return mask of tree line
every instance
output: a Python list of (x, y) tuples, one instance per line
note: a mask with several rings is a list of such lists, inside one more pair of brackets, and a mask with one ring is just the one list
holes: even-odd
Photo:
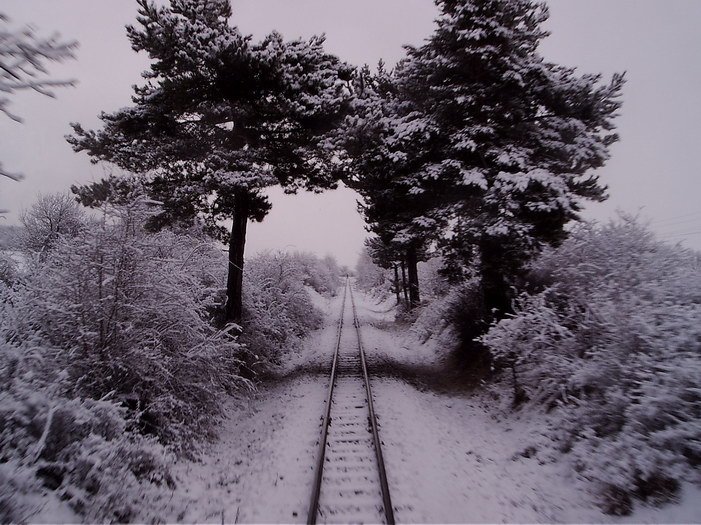
[[(109, 162), (134, 174), (126, 178), (111, 177), (73, 190), (87, 206), (126, 197), (136, 185), (162, 206), (150, 223), (156, 229), (172, 223), (203, 224), (212, 235), (230, 244), (225, 321), (240, 322), (246, 222), (263, 220), (271, 206), (262, 190), (278, 184), (291, 194), (301, 189), (316, 191), (334, 188), (340, 180), (361, 194), (360, 210), (373, 237), (372, 255), (385, 267), (406, 269), (408, 303), (414, 307), (421, 301), (416, 263), (432, 254), (443, 255), (446, 275), (453, 280), (477, 279), (481, 300), (475, 335), (509, 311), (523, 266), (546, 245), (556, 245), (566, 237), (566, 224), (578, 219), (584, 201), (606, 199), (606, 189), (593, 170), (603, 166), (616, 139), (614, 120), (620, 107), (623, 74), (607, 80), (547, 61), (538, 52), (548, 14), (546, 5), (532, 0), (435, 0), (439, 11), (434, 33), (419, 47), (406, 46), (406, 56), (394, 67), (356, 68), (324, 50), (324, 37), (287, 41), (275, 31), (257, 43), (229, 23), (233, 12), (228, 0), (173, 0), (166, 7), (140, 0), (137, 24), (126, 29), (134, 51), (147, 53), (151, 60), (144, 85), (135, 86), (132, 106), (101, 116), (103, 127), (90, 131), (77, 124), (68, 140), (76, 151), (86, 151), (94, 162)], [(223, 221), (233, 222), (230, 231), (222, 227)]]

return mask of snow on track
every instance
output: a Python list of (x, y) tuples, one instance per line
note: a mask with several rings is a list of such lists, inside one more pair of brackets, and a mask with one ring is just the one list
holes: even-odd
[(327, 429), (319, 502), (315, 510), (313, 500), (311, 512), (317, 511), (317, 517), (324, 522), (339, 523), (381, 523), (385, 517), (377, 451), (370, 420), (368, 392), (366, 386), (357, 332), (354, 328), (355, 322), (354, 309), (351, 298), (343, 301), (342, 321), (339, 326), (338, 350), (330, 412), (330, 423)]
[[(396, 520), (400, 523), (548, 522), (615, 523), (699, 523), (700, 489), (684, 484), (680, 504), (655, 508), (640, 504), (633, 515), (621, 518), (602, 514), (589, 487), (576, 477), (564, 458), (547, 442), (547, 418), (527, 417), (499, 410), (500, 401), (485, 394), (473, 395), (463, 392), (438, 392), (389, 377), (379, 367), (391, 362), (425, 365), (434, 357), (431, 349), (410, 344), (390, 322), (392, 313), (356, 290), (355, 297), (362, 326), (363, 343), (369, 362), (373, 396)], [(200, 463), (182, 462), (175, 468), (179, 486), (173, 496), (172, 507), (186, 505), (186, 511), (166, 515), (167, 522), (230, 523), (305, 523), (313, 482), (321, 419), (328, 390), (327, 374), (294, 375), (286, 380), (262, 384), (258, 393), (242, 406), (231, 405), (217, 441), (204, 452)], [(318, 369), (330, 370), (341, 303), (340, 295), (324, 304), (329, 324), (309, 338), (302, 353), (291, 362), (290, 371), (304, 369), (317, 362)], [(366, 437), (351, 436), (334, 442), (332, 454), (344, 454)], [(337, 488), (363, 469), (363, 462), (345, 472), (329, 472), (324, 484), (333, 485), (332, 475), (346, 478), (337, 482)], [(365, 394), (351, 393), (341, 410), (354, 411), (353, 397)], [(363, 479), (361, 490), (368, 491), (377, 482)], [(327, 491), (325, 502), (334, 497)], [(328, 521), (345, 521), (339, 516)]]
[(367, 398), (361, 377), (343, 376), (337, 379), (332, 409), (333, 421), (329, 429), (322, 481), (318, 514), (321, 521), (335, 523), (380, 523), (384, 519), (381, 490), (372, 435), (368, 427), (367, 414)]

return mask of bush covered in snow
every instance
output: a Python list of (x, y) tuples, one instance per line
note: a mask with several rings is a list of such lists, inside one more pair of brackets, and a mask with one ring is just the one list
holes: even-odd
[(320, 258), (311, 253), (305, 253), (295, 253), (292, 257), (300, 267), (301, 275), (304, 283), (322, 295), (331, 296), (335, 296), (342, 283), (341, 271), (336, 260), (331, 256)]
[(322, 314), (315, 308), (305, 287), (305, 282), (318, 284), (316, 290), (329, 293), (335, 293), (333, 286), (337, 281), (321, 274), (310, 280), (310, 270), (326, 264), (308, 255), (293, 255), (282, 252), (271, 252), (258, 255), (247, 261), (247, 270), (244, 276), (244, 331), (240, 340), (257, 356), (258, 362), (257, 370), (264, 371), (280, 363), (286, 353), (297, 348), (302, 338), (311, 331), (321, 326)]
[(558, 248), (545, 251), (532, 265), (531, 282), (538, 290), (520, 297), (515, 315), (498, 323), (481, 339), (491, 351), (496, 364), (505, 367), (518, 397), (558, 410), (565, 421), (560, 438), (564, 449), (570, 451), (577, 469), (583, 476), (601, 483), (610, 499), (609, 512), (625, 512), (630, 506), (630, 496), (659, 496), (674, 490), (680, 478), (697, 477), (701, 456), (701, 267), (698, 254), (654, 240), (653, 235), (634, 220), (626, 218), (606, 226), (584, 225)]
[(165, 231), (151, 235), (142, 229), (147, 214), (142, 201), (108, 210), (102, 220), (70, 236), (58, 235), (42, 256), (32, 259), (10, 287), (0, 286), (0, 473), (4, 486), (0, 496), (0, 521), (21, 521), (37, 511), (37, 493), (64, 501), (86, 521), (152, 521), (160, 518), (149, 515), (150, 501), (170, 492), (169, 454), (193, 453), (197, 441), (212, 433), (221, 407), (221, 396), (250, 385), (239, 373), (243, 347), (228, 333), (215, 329), (210, 321), (221, 297), (221, 275), (213, 274), (211, 268), (220, 268), (221, 250), (203, 236)]
[(448, 281), (443, 274), (444, 262), (443, 258), (439, 256), (435, 256), (418, 263), (417, 268), (422, 299), (431, 300), (444, 297), (449, 292), (450, 288)]
[(61, 371), (51, 384), (43, 375), (47, 370), (39, 349), (24, 345), (17, 347), (0, 342), (0, 371), (3, 375), (0, 393), (0, 523), (28, 521), (47, 501), (41, 497), (59, 499), (87, 522), (110, 521), (151, 521), (150, 504), (157, 499), (166, 496), (173, 483), (169, 472), (170, 458), (165, 448), (154, 439), (130, 431), (136, 424), (125, 408), (112, 401), (72, 398), (63, 393), (68, 377)]
[(17, 274), (17, 264), (10, 255), (2, 252), (0, 252), (0, 287), (9, 286), (16, 280)]
[(88, 219), (84, 211), (72, 195), (64, 193), (58, 193), (46, 195), (39, 194), (36, 200), (29, 209), (23, 211), (20, 216), (20, 220), (23, 226), (18, 235), (18, 245), (25, 253), (44, 254), (50, 250), (61, 237), (72, 237), (77, 235), (87, 227)]
[(35, 339), (51, 357), (51, 366), (65, 370), (68, 376), (67, 389), (71, 395), (96, 399), (108, 396), (140, 413), (144, 432), (155, 434), (164, 442), (179, 444), (190, 442), (207, 430), (218, 411), (217, 395), (244, 384), (238, 374), (240, 346), (227, 334), (214, 329), (208, 319), (208, 310), (214, 303), (219, 284), (210, 270), (219, 254), (213, 244), (195, 237), (167, 232), (148, 234), (142, 229), (144, 217), (138, 206), (115, 209), (113, 216), (73, 237), (59, 237), (44, 260), (35, 262), (23, 284), (15, 289), (6, 308), (6, 324), (20, 343)]
[[(440, 290), (443, 293), (436, 293), (428, 296), (432, 299), (421, 307), (415, 320), (412, 325), (411, 330), (418, 338), (422, 344), (448, 327), (455, 336), (453, 343), (445, 348), (446, 354), (456, 350), (461, 341), (469, 339), (469, 335), (463, 332), (465, 323), (463, 321), (472, 317), (479, 306), (474, 303), (477, 296), (478, 285), (473, 279), (449, 288), (443, 280)], [(443, 292), (444, 286), (448, 291)]]
[[(22, 231), (19, 226), (11, 226), (3, 224), (0, 224), (0, 252), (4, 251), (17, 250), (20, 248), (20, 236)], [(0, 216), (2, 216), (1, 211)]]
[[(197, 231), (147, 233), (143, 227), (149, 216), (148, 203), (138, 198), (131, 204), (105, 208), (103, 218), (62, 234), (51, 235), (50, 244), (39, 243), (41, 255), (30, 257), (20, 272), (8, 260), (0, 288), (0, 522), (28, 521), (51, 497), (87, 521), (158, 521), (164, 518), (149, 514), (156, 499), (168, 497), (173, 485), (168, 467), (174, 456), (192, 453), (202, 438), (213, 434), (223, 395), (251, 386), (240, 370), (244, 360), (249, 364), (255, 352), (266, 367), (274, 365), (311, 330), (319, 326), (322, 316), (312, 305), (307, 285), (324, 294), (334, 295), (340, 283), (339, 270), (333, 258), (319, 259), (309, 254), (263, 254), (247, 260), (245, 318), (241, 337), (216, 329), (213, 320), (224, 303), (225, 259), (222, 248)], [(35, 234), (25, 229), (27, 247)], [(43, 231), (36, 235), (47, 241)]]
[(390, 270), (381, 268), (374, 263), (366, 246), (360, 253), (358, 260), (355, 267), (355, 285), (361, 290), (372, 293), (381, 293), (385, 295), (391, 294), (392, 278)]

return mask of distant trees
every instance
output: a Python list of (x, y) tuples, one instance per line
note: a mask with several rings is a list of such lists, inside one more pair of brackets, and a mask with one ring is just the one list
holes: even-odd
[(24, 251), (32, 253), (46, 253), (52, 248), (61, 236), (77, 236), (86, 226), (87, 218), (84, 211), (71, 195), (62, 193), (39, 195), (36, 200), (28, 210), (24, 210), (20, 215), (20, 221), (23, 225), (23, 229), (20, 234), (20, 246)]
[[(394, 241), (387, 241), (385, 237), (370, 237), (365, 240), (365, 248), (373, 263), (381, 268), (392, 270), (394, 279), (393, 286), (397, 299), (397, 304), (401, 304), (401, 293), (403, 293), (405, 307), (410, 310), (418, 305), (420, 301), (419, 288), (419, 276), (418, 263), (427, 260), (428, 256), (423, 250), (419, 251), (415, 246), (421, 246), (418, 242), (411, 248)], [(400, 279), (400, 269), (401, 271), (401, 282)]]
[[(404, 273), (404, 265), (401, 251), (394, 249), (390, 246), (385, 244), (379, 237), (371, 237), (366, 239), (364, 243), (365, 251), (375, 265), (384, 269), (389, 269), (393, 271), (393, 290), (396, 296), (396, 301), (397, 305), (401, 304), (401, 293), (404, 292), (407, 305), (408, 307), (408, 299), (406, 281)], [(402, 267), (402, 280), (400, 287), (399, 270), (400, 264)]]
[[(50, 97), (54, 96), (52, 88), (70, 86), (74, 85), (74, 81), (54, 80), (48, 77), (47, 62), (60, 62), (74, 57), (74, 53), (77, 43), (73, 41), (61, 41), (57, 35), (47, 38), (39, 37), (31, 27), (13, 28), (9, 27), (9, 18), (0, 11), (0, 112), (15, 121), (21, 122), (21, 118), (9, 110), (10, 96), (21, 90), (31, 90)], [(23, 177), (19, 174), (8, 172), (0, 162), (0, 175), (17, 181)]]
[[(272, 33), (256, 44), (228, 23), (232, 10), (228, 0), (172, 0), (169, 7), (160, 7), (146, 0), (139, 0), (139, 27), (128, 27), (128, 36), (135, 51), (146, 51), (154, 62), (145, 74), (148, 84), (135, 88), (134, 106), (101, 117), (105, 125), (100, 131), (86, 131), (77, 123), (69, 140), (76, 151), (86, 151), (94, 161), (107, 161), (142, 175), (152, 196), (163, 202), (162, 223), (204, 221), (212, 232), (229, 243), (229, 265), (225, 319), (237, 322), (241, 320), (244, 253), (247, 220), (262, 220), (271, 207), (261, 190), (279, 184), (292, 193), (301, 188), (316, 190), (335, 186), (333, 152), (321, 146), (325, 135), (346, 110), (351, 69), (323, 49), (323, 37), (285, 42), (278, 33)], [(226, 236), (219, 222), (230, 218), (234, 223)]]
[(366, 291), (370, 291), (376, 289), (381, 286), (386, 282), (386, 278), (385, 271), (374, 263), (371, 258), (366, 247), (364, 247), (359, 254), (357, 261), (353, 269), (353, 274), (355, 278), (354, 284), (360, 289)]
[(19, 226), (0, 224), (0, 251), (9, 250), (16, 250), (18, 247), (18, 239), (21, 229)]

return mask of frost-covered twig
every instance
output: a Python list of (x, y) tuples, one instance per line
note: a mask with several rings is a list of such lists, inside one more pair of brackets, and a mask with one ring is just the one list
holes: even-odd
[(46, 445), (46, 441), (48, 437), (52, 424), (54, 415), (56, 408), (55, 406), (51, 406), (48, 412), (46, 422), (41, 436), (37, 443), (34, 451), (32, 455), (32, 463), (36, 462), (40, 457)]
[[(30, 26), (18, 29), (9, 27), (9, 18), (0, 12), (0, 92), (9, 95), (0, 97), (0, 112), (16, 122), (22, 122), (21, 118), (9, 110), (10, 96), (21, 90), (32, 90), (42, 95), (54, 98), (55, 95), (52, 88), (74, 86), (76, 80), (55, 80), (48, 77), (47, 62), (61, 62), (75, 57), (76, 41), (61, 41), (57, 35), (46, 38), (38, 36)], [(0, 163), (0, 175), (15, 180), (20, 180), (22, 176), (4, 169)]]

